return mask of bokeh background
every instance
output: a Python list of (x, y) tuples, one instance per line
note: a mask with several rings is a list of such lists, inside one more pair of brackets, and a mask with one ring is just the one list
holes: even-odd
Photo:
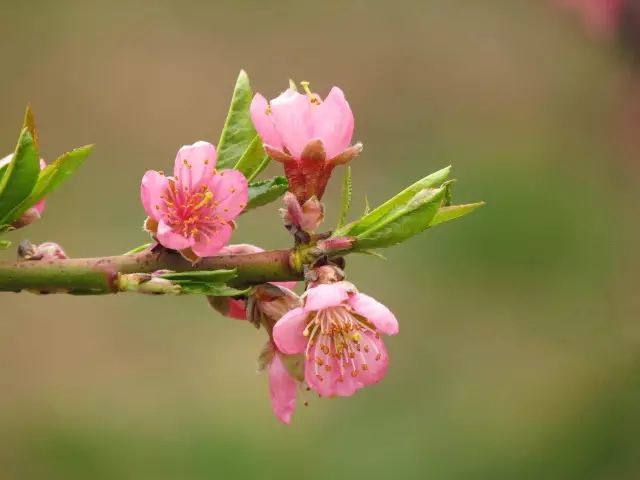
[[(140, 178), (147, 168), (170, 169), (177, 147), (203, 138), (216, 143), (239, 68), (249, 71), (254, 89), (272, 97), (286, 87), (288, 78), (307, 80), (323, 95), (335, 84), (343, 87), (356, 115), (356, 137), (366, 149), (354, 163), (354, 218), (364, 207), (365, 194), (374, 205), (427, 173), (453, 163), (457, 202), (486, 200), (487, 206), (467, 218), (437, 228), (386, 252), (388, 262), (369, 257), (348, 258), (348, 276), (363, 290), (390, 306), (401, 321), (401, 335), (388, 340), (393, 365), (383, 382), (348, 399), (320, 400), (306, 393), (289, 428), (271, 415), (265, 375), (256, 374), (256, 361), (265, 333), (215, 314), (201, 298), (154, 298), (126, 295), (95, 298), (1, 294), (0, 299), (0, 479), (202, 479), (207, 478), (534, 479), (640, 479), (640, 296), (638, 292), (640, 221), (640, 73), (615, 31), (595, 27), (575, 10), (560, 8), (553, 0), (260, 2), (154, 1), (0, 1), (0, 6), (0, 148), (8, 153), (14, 146), (26, 102), (33, 102), (46, 159), (85, 143), (97, 143), (95, 153), (70, 182), (50, 197), (43, 220), (10, 236), (11, 240), (58, 241), (72, 257), (117, 254), (145, 242), (138, 192)], [(273, 205), (243, 217), (233, 240), (277, 248), (289, 243)], [(334, 221), (340, 175), (326, 196)]]

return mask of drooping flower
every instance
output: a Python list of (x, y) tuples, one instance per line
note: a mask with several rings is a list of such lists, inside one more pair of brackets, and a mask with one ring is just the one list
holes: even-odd
[(278, 351), (270, 338), (265, 346), (259, 358), (259, 370), (267, 369), (268, 374), (269, 392), (272, 410), (276, 417), (285, 424), (289, 424), (296, 405), (296, 395), (298, 387), (301, 383), (303, 378), (302, 367), (302, 360), (301, 356), (287, 356)]
[[(32, 206), (19, 218), (14, 221), (12, 225), (15, 228), (20, 228), (30, 224), (34, 221), (40, 218), (45, 208), (45, 199), (43, 198)], [(0, 170), (11, 162), (14, 154), (9, 154), (0, 160)], [(45, 160), (40, 159), (40, 169), (43, 170), (47, 166)]]
[(214, 145), (203, 141), (199, 141), (191, 145), (182, 147), (178, 152), (175, 160), (173, 177), (167, 177), (163, 173), (151, 170), (146, 172), (141, 183), (141, 198), (144, 209), (149, 217), (146, 223), (146, 227), (164, 247), (181, 251), (188, 257), (207, 257), (218, 253), (228, 242), (234, 228), (234, 220), (247, 205), (248, 187), (246, 178), (237, 170), (216, 171), (216, 151)]
[(275, 324), (273, 336), (277, 349), (286, 354), (305, 353), (305, 382), (321, 396), (349, 396), (364, 386), (376, 383), (384, 377), (388, 366), (388, 354), (379, 334), (393, 335), (398, 332), (398, 321), (389, 309), (369, 296), (358, 292), (354, 285), (346, 281), (311, 286), (303, 296), (303, 305), (288, 312)]
[(261, 94), (255, 94), (250, 108), (251, 118), (267, 152), (271, 157), (283, 163), (291, 190), (302, 204), (314, 195), (321, 200), (330, 175), (336, 165), (347, 163), (362, 150), (362, 144), (350, 145), (354, 127), (354, 118), (350, 107), (341, 89), (333, 87), (324, 101), (316, 94), (310, 92), (306, 81), (303, 85), (307, 93), (302, 95), (291, 87), (269, 103)]

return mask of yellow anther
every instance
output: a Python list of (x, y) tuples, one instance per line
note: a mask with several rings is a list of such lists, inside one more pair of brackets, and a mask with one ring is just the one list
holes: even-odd
[(306, 81), (301, 81), (300, 84), (307, 95), (309, 99), (310, 103), (318, 105), (321, 103), (319, 96), (311, 92), (310, 87), (310, 82)]
[(211, 201), (213, 197), (213, 193), (209, 190), (204, 194), (204, 198), (193, 208), (195, 209), (199, 209), (206, 205)]

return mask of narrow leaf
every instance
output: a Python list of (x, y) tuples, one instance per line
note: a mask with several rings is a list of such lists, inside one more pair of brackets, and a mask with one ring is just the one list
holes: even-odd
[(250, 116), (249, 111), (250, 104), (253, 96), (248, 77), (245, 71), (241, 70), (237, 79), (232, 98), (228, 114), (218, 144), (218, 154), (217, 165), (219, 169), (230, 168), (238, 162), (253, 140), (256, 135)]
[(449, 206), (441, 207), (436, 214), (431, 222), (430, 226), (434, 226), (466, 215), (471, 212), (484, 205), (484, 202), (477, 202), (479, 203), (466, 204)]
[(136, 247), (123, 254), (125, 255), (129, 255), (141, 252), (149, 248), (152, 244), (153, 243), (146, 243), (144, 244)]
[(270, 179), (255, 182), (249, 185), (249, 199), (245, 212), (254, 208), (268, 204), (276, 200), (286, 192), (288, 188), (288, 183), (285, 177), (277, 176)]
[(268, 165), (270, 158), (266, 155), (260, 137), (256, 135), (241, 157), (235, 165), (234, 168), (240, 171), (247, 179), (250, 182)]
[(62, 155), (40, 172), (37, 182), (31, 193), (10, 215), (16, 219), (37, 202), (44, 198), (55, 189), (78, 169), (86, 159), (93, 149), (93, 145), (87, 145), (73, 150)]
[(352, 194), (351, 166), (347, 166), (343, 183), (341, 195), (341, 209), (336, 229), (340, 229), (343, 225), (349, 210), (351, 202)]
[(426, 189), (440, 186), (446, 179), (450, 172), (450, 167), (446, 167), (416, 182), (367, 214), (358, 220), (343, 227), (337, 234), (342, 235), (357, 235), (371, 228), (389, 214), (395, 209), (400, 208), (405, 204), (419, 192)]
[(35, 146), (39, 151), (39, 135), (38, 135), (34, 116), (33, 112), (31, 108), (31, 105), (27, 105), (23, 122), (23, 126), (27, 128), (32, 137)]
[(237, 272), (235, 268), (230, 270), (197, 271), (186, 272), (168, 273), (160, 275), (163, 278), (179, 283), (182, 281), (190, 281), (210, 283), (225, 283), (231, 280), (237, 276)]
[(177, 282), (180, 285), (182, 294), (199, 294), (218, 297), (227, 296), (238, 296), (243, 295), (249, 292), (250, 288), (244, 289), (242, 290), (231, 287), (223, 283), (196, 282), (196, 281), (185, 280)]
[(11, 223), (15, 216), (8, 216), (24, 199), (28, 197), (36, 182), (40, 171), (39, 162), (39, 155), (32, 138), (26, 126), (22, 130), (17, 146), (12, 159), (0, 182), (0, 224)]
[(402, 242), (428, 228), (441, 205), (446, 193), (446, 186), (438, 189), (426, 189), (419, 192), (402, 208), (396, 210), (382, 221), (357, 236), (356, 249), (359, 250), (386, 247)]

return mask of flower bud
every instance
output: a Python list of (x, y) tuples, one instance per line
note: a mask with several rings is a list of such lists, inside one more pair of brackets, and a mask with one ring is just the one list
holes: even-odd
[(43, 260), (66, 259), (68, 257), (62, 248), (57, 243), (51, 242), (47, 242), (37, 245), (33, 244), (27, 240), (23, 240), (18, 246), (18, 259), (27, 261), (38, 260)]
[(324, 220), (324, 205), (320, 202), (316, 196), (312, 196), (301, 205), (298, 199), (291, 192), (287, 192), (283, 198), (285, 208), (281, 210), (282, 217), (286, 228), (294, 233), (299, 230), (304, 232), (313, 233)]

